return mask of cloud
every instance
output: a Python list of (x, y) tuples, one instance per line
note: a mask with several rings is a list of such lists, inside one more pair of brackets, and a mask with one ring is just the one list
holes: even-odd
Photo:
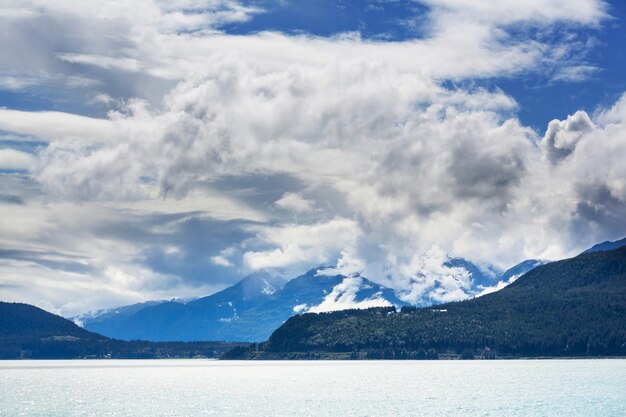
[(28, 170), (32, 169), (35, 165), (36, 161), (35, 157), (31, 153), (24, 152), (8, 148), (10, 149), (0, 149), (0, 170)]
[(108, 120), (97, 119), (68, 113), (47, 111), (45, 112), (34, 112), (13, 110), (0, 108), (0, 128), (4, 130), (24, 135), (31, 135), (44, 140), (58, 140), (63, 139), (70, 142), (75, 141), (83, 141), (88, 144), (92, 144), (102, 142), (111, 131), (112, 123)]
[[(167, 299), (176, 294), (190, 297), (206, 295), (222, 288), (240, 277), (238, 271), (212, 264), (206, 254), (218, 252), (220, 247), (233, 239), (232, 243), (239, 242), (243, 237), (240, 227), (229, 223), (204, 221), (199, 219), (176, 220), (163, 217), (124, 216), (112, 211), (89, 207), (50, 206), (36, 210), (31, 204), (18, 206), (11, 210), (3, 204), (3, 220), (0, 225), (3, 231), (0, 247), (22, 247), (18, 250), (0, 250), (0, 268), (3, 272), (3, 299), (34, 303), (44, 299), (55, 304), (68, 316), (90, 310), (154, 299)], [(58, 247), (63, 247), (65, 252), (54, 252)], [(173, 242), (180, 244), (173, 252)]]
[(542, 140), (542, 145), (548, 158), (552, 163), (556, 163), (570, 155), (576, 147), (578, 141), (587, 133), (593, 131), (595, 127), (587, 113), (583, 111), (578, 111), (563, 121), (555, 120), (551, 121)]
[(399, 295), (402, 300), (415, 304), (425, 303), (429, 304), (433, 302), (437, 303), (461, 300), (467, 298), (471, 292), (472, 280), (469, 272), (461, 267), (447, 266), (448, 255), (439, 247), (433, 246), (426, 253), (412, 257), (409, 264), (403, 266), (405, 272), (399, 276), (404, 276), (407, 282), (401, 285)]
[(229, 260), (222, 256), (218, 255), (216, 256), (211, 257), (211, 261), (217, 265), (224, 266), (228, 267), (233, 265)]
[(420, 3), (427, 4), (434, 8), (450, 12), (454, 15), (460, 15), (466, 18), (479, 21), (496, 22), (502, 26), (520, 20), (537, 23), (543, 23), (563, 20), (588, 25), (598, 24), (602, 19), (607, 17), (606, 4), (601, 1), (575, 0), (554, 0), (550, 1), (534, 0), (529, 0), (513, 3), (506, 0), (479, 0), (468, 2), (461, 0), (419, 0)]
[(132, 58), (101, 56), (103, 55), (73, 54), (62, 54), (57, 57), (66, 62), (92, 65), (108, 69), (114, 69), (131, 72), (136, 72), (141, 69), (139, 61)]
[(552, 78), (552, 81), (561, 81), (578, 82), (586, 80), (599, 71), (599, 68), (589, 65), (573, 65), (573, 66), (561, 68)]
[(277, 268), (288, 269), (293, 272), (301, 271), (304, 266), (313, 264), (318, 265), (335, 261), (342, 250), (353, 246), (360, 236), (360, 230), (358, 224), (352, 220), (341, 218), (336, 218), (324, 223), (317, 223), (308, 225), (300, 224), (290, 224), (278, 227), (258, 226), (251, 226), (248, 231), (256, 233), (255, 240), (260, 244), (271, 247), (270, 249), (255, 251), (246, 251), (243, 256), (243, 261), (248, 268), (255, 270), (270, 268)]
[(333, 276), (337, 275), (356, 276), (365, 270), (367, 262), (359, 258), (353, 253), (351, 253), (350, 248), (342, 249), (340, 256), (336, 262), (336, 265), (331, 267), (326, 267), (317, 271), (316, 275), (324, 275)]
[[(15, 256), (1, 265), (2, 283), (15, 286), (11, 298), (53, 302), (64, 311), (156, 297), (188, 296), (223, 287), (250, 270), (266, 268), (290, 277), (323, 263), (349, 275), (359, 272), (397, 289), (406, 301), (447, 301), (466, 298), (472, 281), (465, 270), (444, 265), (448, 255), (462, 256), (478, 263), (507, 267), (526, 258), (556, 258), (569, 255), (598, 240), (623, 237), (626, 194), (625, 147), (626, 98), (591, 115), (581, 111), (551, 123), (542, 137), (518, 121), (516, 101), (500, 89), (481, 89), (461, 81), (539, 73), (569, 81), (592, 74), (581, 39), (568, 37), (570, 28), (597, 28), (606, 18), (606, 3), (592, 0), (498, 1), (423, 0), (430, 7), (421, 38), (387, 42), (346, 34), (328, 37), (270, 32), (234, 35), (220, 29), (225, 23), (246, 21), (262, 11), (233, 1), (100, 2), (96, 14), (88, 1), (26, 1), (2, 9), (0, 73), (7, 75), (5, 88), (28, 89), (27, 78), (50, 90), (50, 95), (82, 103), (81, 111), (28, 111), (0, 108), (0, 130), (36, 138), (42, 145), (20, 148), (26, 139), (8, 140), (0, 154), (3, 166), (29, 172), (4, 174), (0, 189), (0, 248), (45, 253), (55, 249), (76, 256), (94, 271), (90, 278), (63, 265)], [(350, 294), (356, 281), (348, 280), (327, 304), (356, 305)], [(71, 305), (71, 296), (84, 301)], [(33, 277), (27, 286), (22, 277)]]
[(231, 267), (235, 265), (228, 259), (236, 254), (235, 248), (230, 247), (222, 250), (219, 253), (219, 255), (212, 256), (210, 259), (213, 263), (217, 265), (227, 267)]
[(39, 80), (33, 78), (25, 77), (8, 76), (4, 75), (0, 75), (0, 90), (5, 90), (14, 91), (23, 89), (29, 87), (35, 86), (39, 84)]
[(295, 193), (285, 192), (281, 198), (274, 203), (278, 207), (291, 211), (295, 213), (300, 213), (307, 212), (313, 210), (315, 204), (313, 200), (309, 200), (304, 198), (298, 194)]

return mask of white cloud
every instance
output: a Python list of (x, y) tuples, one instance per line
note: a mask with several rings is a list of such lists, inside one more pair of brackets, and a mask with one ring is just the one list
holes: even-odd
[(402, 300), (412, 303), (424, 303), (458, 301), (469, 297), (472, 283), (470, 273), (462, 267), (447, 266), (448, 256), (439, 246), (433, 246), (423, 254), (417, 254), (413, 256), (408, 264), (401, 265), (404, 270), (398, 275), (407, 281), (399, 286), (402, 290), (398, 293)]
[(0, 75), (0, 89), (5, 90), (14, 91), (23, 89), (29, 87), (35, 86), (41, 82), (35, 78), (25, 77), (20, 77), (12, 76)]
[(324, 275), (331, 276), (335, 275), (356, 276), (363, 272), (366, 268), (367, 262), (357, 257), (349, 250), (344, 249), (341, 252), (340, 256), (337, 261), (335, 266), (331, 267), (326, 267), (317, 271), (316, 275)]
[(81, 141), (91, 144), (97, 143), (103, 141), (111, 132), (112, 123), (108, 120), (96, 119), (83, 116), (66, 113), (49, 111), (43, 112), (34, 112), (13, 110), (0, 108), (0, 129), (25, 135), (31, 135), (44, 140), (56, 140)]
[(68, 54), (62, 54), (58, 56), (61, 60), (72, 63), (86, 64), (101, 67), (107, 69), (116, 69), (131, 72), (136, 72), (142, 69), (138, 60), (132, 58), (118, 57), (112, 57), (99, 55), (79, 54)]
[(28, 170), (32, 169), (35, 165), (36, 158), (32, 154), (25, 152), (20, 151), (13, 149), (8, 148), (6, 149), (0, 149), (0, 169), (17, 170), (23, 169), (24, 170)]
[(315, 204), (313, 200), (309, 200), (304, 198), (297, 193), (286, 192), (280, 199), (275, 202), (275, 205), (279, 207), (296, 213), (300, 213), (307, 212), (313, 210)]
[(257, 238), (260, 242), (277, 248), (258, 251), (248, 251), (244, 254), (243, 259), (246, 266), (253, 270), (272, 268), (287, 268), (294, 272), (306, 265), (316, 264), (316, 265), (333, 262), (337, 259), (337, 255), (345, 248), (353, 247), (361, 234), (358, 224), (354, 221), (341, 218), (337, 218), (324, 223), (319, 223), (308, 225), (287, 225), (279, 227), (255, 226), (250, 229), (257, 233)]
[(228, 267), (233, 266), (233, 265), (228, 259), (221, 255), (211, 256), (211, 261), (217, 265)]
[(473, 20), (493, 22), (504, 25), (521, 20), (539, 23), (551, 22), (560, 20), (576, 22), (588, 25), (594, 25), (599, 23), (601, 19), (607, 17), (605, 2), (594, 0), (553, 0), (549, 1), (539, 0), (526, 0), (513, 3), (507, 0), (476, 0), (469, 2), (462, 0), (417, 0), (421, 3), (427, 4)]
[(599, 71), (599, 68), (589, 65), (573, 65), (573, 66), (561, 68), (552, 78), (553, 81), (561, 81), (578, 82), (586, 80)]

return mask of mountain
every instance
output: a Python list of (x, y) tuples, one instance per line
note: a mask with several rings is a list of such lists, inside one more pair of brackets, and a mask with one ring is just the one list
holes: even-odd
[[(500, 290), (513, 282), (522, 275), (537, 267), (546, 263), (547, 261), (532, 259), (524, 261), (510, 268), (504, 272), (493, 266), (480, 267), (472, 262), (460, 257), (451, 257), (443, 263), (443, 267), (460, 269), (466, 271), (472, 284), (464, 289), (467, 298), (485, 295)], [(439, 303), (430, 298), (430, 294), (426, 293), (416, 304), (418, 306), (427, 306)]]
[(143, 340), (166, 341), (216, 340), (218, 330), (239, 317), (239, 313), (252, 307), (273, 294), (282, 287), (283, 281), (275, 278), (263, 271), (249, 275), (236, 284), (210, 296), (197, 299), (187, 303), (172, 301), (159, 303), (141, 308), (127, 315), (112, 315), (94, 320), (87, 320), (83, 322), (84, 327), (89, 330), (98, 332), (110, 337), (126, 340), (139, 339)]
[[(157, 301), (148, 301), (140, 303), (108, 309), (94, 311), (69, 318), (72, 321), (82, 327), (88, 322), (90, 327), (99, 327), (98, 323), (103, 323), (99, 325), (104, 326), (114, 323), (119, 319), (126, 318), (145, 308), (168, 302), (167, 300), (161, 300)], [(97, 333), (100, 329), (96, 330), (94, 329)]]
[(495, 285), (487, 286), (477, 286), (478, 291), (471, 295), (474, 297), (480, 297), (500, 290), (514, 282), (520, 277), (539, 266), (546, 264), (548, 261), (532, 259), (526, 260), (510, 268), (499, 275), (496, 281)]
[(219, 357), (225, 352), (235, 347), (242, 347), (242, 344), (218, 342), (176, 343), (158, 343), (138, 341), (131, 342), (114, 340), (86, 330), (68, 320), (28, 304), (0, 302), (0, 359), (63, 359), (86, 358), (136, 358)]
[(480, 288), (494, 285), (499, 281), (499, 277), (502, 273), (502, 271), (492, 266), (482, 268), (472, 262), (460, 257), (451, 257), (446, 261), (444, 262), (443, 266), (450, 268), (461, 268), (468, 272), (470, 275), (472, 283), (472, 289), (476, 290)]
[(399, 312), (391, 308), (380, 308), (294, 316), (272, 334), (267, 343), (229, 353), (229, 357), (254, 358), (385, 358), (485, 357), (533, 357), (626, 356), (626, 246), (615, 250), (582, 254), (574, 258), (545, 264), (530, 271), (502, 290), (474, 299), (426, 308), (405, 307)]
[(263, 271), (248, 276), (231, 287), (212, 295), (186, 303), (167, 302), (142, 308), (130, 315), (110, 315), (105, 319), (83, 322), (86, 329), (99, 332), (107, 336), (127, 340), (138, 339), (158, 341), (228, 340), (243, 341), (263, 341), (286, 320), (294, 314), (309, 311), (323, 311), (350, 308), (363, 308), (375, 306), (407, 305), (397, 298), (391, 289), (372, 282), (361, 276), (348, 277), (334, 272), (332, 268), (318, 267), (286, 283)]
[(549, 262), (548, 261), (535, 259), (530, 259), (521, 262), (507, 270), (498, 277), (498, 281), (508, 283), (512, 283), (518, 278), (536, 268)]
[(592, 253), (602, 251), (606, 251), (620, 248), (626, 246), (626, 238), (616, 241), (607, 241), (597, 244), (581, 253), (585, 254), (588, 253)]

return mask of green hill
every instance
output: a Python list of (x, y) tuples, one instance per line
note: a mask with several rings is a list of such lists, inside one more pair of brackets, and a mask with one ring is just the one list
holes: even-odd
[(108, 338), (85, 330), (68, 320), (27, 304), (0, 302), (0, 359), (63, 359), (86, 358), (179, 358), (202, 357), (219, 357), (228, 350), (245, 345), (240, 343), (208, 342), (173, 342), (159, 343), (140, 341), (121, 341)]
[(238, 349), (230, 353), (228, 357), (263, 358), (360, 358), (418, 359), (441, 357), (557, 357), (626, 356), (626, 247), (612, 251), (583, 254), (571, 259), (550, 263), (539, 267), (521, 277), (514, 283), (498, 292), (474, 299), (426, 308), (404, 308), (399, 312), (392, 308), (344, 311), (322, 314), (305, 314), (293, 317), (273, 333), (267, 342), (249, 349)]

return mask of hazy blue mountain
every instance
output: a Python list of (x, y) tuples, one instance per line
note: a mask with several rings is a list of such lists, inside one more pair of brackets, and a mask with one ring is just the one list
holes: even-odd
[[(69, 319), (82, 327), (88, 322), (91, 326), (97, 325), (94, 323), (103, 323), (104, 326), (114, 323), (118, 320), (128, 317), (147, 307), (149, 307), (168, 302), (168, 300), (161, 300), (159, 301), (148, 301), (125, 306), (122, 306), (110, 309), (99, 310), (72, 317)], [(114, 318), (117, 320), (110, 320)]]
[[(186, 303), (172, 302), (163, 302), (136, 310), (131, 314), (112, 314), (83, 322), (85, 328), (108, 336), (126, 340), (137, 339), (159, 341), (224, 340), (235, 341), (257, 341), (266, 339), (271, 333), (292, 315), (318, 308), (337, 309), (358, 307), (360, 302), (368, 305), (389, 305), (402, 306), (407, 304), (397, 298), (391, 289), (372, 282), (360, 276), (348, 277), (334, 273), (328, 268), (319, 267), (285, 283), (263, 271), (248, 276), (234, 285), (215, 294)], [(123, 309), (125, 313), (131, 309)]]
[[(109, 314), (105, 317), (99, 317), (94, 320), (84, 320), (83, 324), (86, 329), (103, 334), (107, 336), (127, 340), (137, 339), (159, 341), (188, 340), (215, 340), (214, 336), (217, 330), (232, 321), (238, 319), (240, 312), (247, 310), (282, 288), (284, 281), (273, 277), (265, 271), (260, 271), (246, 277), (234, 285), (212, 295), (184, 303), (175, 301), (161, 302), (138, 309), (130, 314)], [(124, 307), (116, 310), (132, 311)]]
[(592, 253), (602, 251), (612, 250), (626, 246), (626, 238), (616, 241), (607, 241), (599, 243), (584, 251), (583, 254), (588, 253)]

